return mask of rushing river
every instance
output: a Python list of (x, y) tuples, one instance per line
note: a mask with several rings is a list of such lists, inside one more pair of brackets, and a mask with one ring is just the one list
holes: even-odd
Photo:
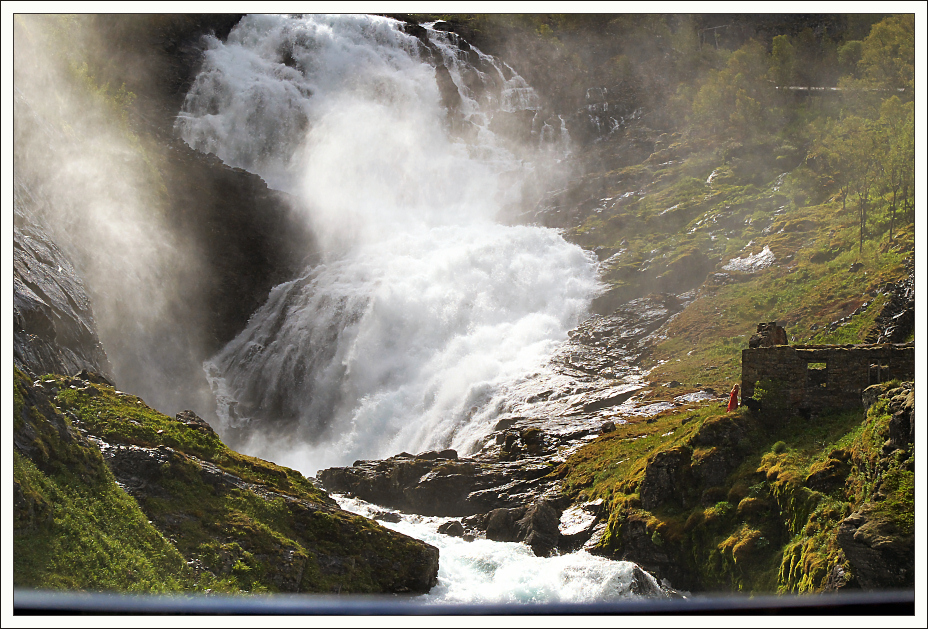
[[(436, 529), (449, 518), (397, 514), (402, 518), (397, 523), (383, 522), (384, 526), (439, 547), (440, 561), (437, 585), (420, 599), (427, 604), (441, 604), (576, 603), (615, 601), (642, 598), (667, 598), (666, 594), (652, 576), (637, 568), (634, 563), (608, 560), (582, 551), (550, 557), (536, 557), (526, 544), (496, 542), (483, 539), (469, 541), (438, 533)], [(342, 508), (371, 518), (384, 511), (363, 501), (335, 495)]]

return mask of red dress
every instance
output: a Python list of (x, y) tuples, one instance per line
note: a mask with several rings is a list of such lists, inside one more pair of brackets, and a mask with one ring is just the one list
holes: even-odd
[(727, 408), (727, 412), (732, 412), (738, 408), (738, 391), (734, 389), (731, 393)]

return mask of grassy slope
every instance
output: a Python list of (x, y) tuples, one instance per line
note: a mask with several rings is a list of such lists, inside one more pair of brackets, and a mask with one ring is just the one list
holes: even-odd
[(14, 586), (21, 587), (76, 588), (97, 590), (172, 591), (190, 588), (193, 584), (182, 556), (147, 519), (133, 499), (117, 486), (99, 451), (74, 437), (74, 433), (67, 430), (67, 421), (41, 396), (35, 394), (28, 379), (17, 370), (14, 375), (14, 431), (34, 427), (34, 452), (32, 459), (14, 451)]
[[(625, 424), (578, 451), (559, 469), (566, 490), (578, 500), (603, 498), (609, 509), (609, 528), (601, 543), (604, 552), (623, 553), (622, 534), (632, 521), (644, 521), (653, 541), (686, 569), (704, 590), (760, 592), (821, 591), (830, 570), (837, 565), (849, 571), (835, 537), (840, 521), (875, 495), (880, 483), (876, 471), (890, 416), (885, 402), (878, 402), (866, 416), (854, 411), (818, 417), (812, 422), (799, 417), (769, 415), (759, 418), (742, 409), (729, 416), (715, 403), (664, 413), (652, 424)], [(914, 453), (894, 458), (882, 476), (884, 499), (879, 504), (881, 518), (892, 521), (904, 535), (914, 527)], [(641, 491), (649, 466), (660, 453), (686, 451), (689, 462), (677, 470), (681, 494), (665, 496), (653, 510), (643, 509)], [(706, 480), (708, 467), (727, 461), (727, 471), (718, 485)]]
[[(101, 384), (71, 389), (71, 379), (50, 375), (41, 378), (58, 389), (57, 396), (49, 398), (17, 370), (13, 376), (16, 401), (14, 431), (30, 452), (15, 454), (15, 493), (14, 579), (17, 586), (122, 591), (230, 591), (377, 592), (405, 590), (421, 567), (422, 543), (389, 531), (375, 522), (333, 508), (335, 502), (296, 471), (229, 450), (215, 434), (193, 429), (148, 407), (142, 400)], [(162, 449), (157, 452), (170, 454), (156, 471), (138, 469), (146, 489), (137, 501), (118, 486), (97, 448), (76, 435), (72, 422), (109, 443)], [(204, 471), (206, 461), (252, 485), (242, 488), (216, 482)]]
[[(687, 272), (695, 251), (710, 261), (709, 273), (694, 280), (698, 298), (666, 328), (666, 338), (654, 350), (650, 361), (652, 382), (677, 380), (690, 387), (713, 386), (721, 390), (740, 380), (740, 354), (759, 322), (777, 320), (795, 343), (862, 343), (885, 298), (875, 295), (879, 286), (905, 277), (902, 261), (914, 252), (914, 224), (907, 224), (890, 243), (883, 214), (878, 214), (860, 253), (856, 217), (851, 209), (842, 215), (840, 202), (819, 185), (806, 165), (795, 166), (790, 173), (780, 169), (778, 153), (785, 153), (789, 147), (775, 148), (745, 166), (743, 158), (724, 157), (725, 148), (697, 140), (682, 140), (666, 150), (685, 161), (663, 166), (663, 157), (615, 171), (592, 175), (609, 181), (601, 197), (615, 199), (633, 190), (640, 193), (591, 214), (566, 236), (587, 248), (604, 247), (622, 252), (618, 262), (605, 271), (604, 279), (614, 290), (628, 297), (664, 290), (661, 282)], [(761, 252), (768, 246), (776, 259), (773, 265), (754, 274), (722, 269), (731, 259)], [(853, 312), (864, 303), (870, 303), (866, 311), (835, 331), (827, 332), (827, 325)], [(858, 261), (863, 266), (852, 273), (849, 267)], [(715, 172), (710, 185), (705, 182)]]

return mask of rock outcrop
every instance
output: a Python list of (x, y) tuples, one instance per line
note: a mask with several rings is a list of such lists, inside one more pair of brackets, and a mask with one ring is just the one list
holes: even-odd
[(385, 460), (357, 461), (353, 466), (321, 470), (317, 475), (320, 481), (329, 491), (343, 493), (382, 505), (424, 515), (456, 517), (487, 513), (495, 509), (522, 507), (536, 497), (553, 490), (556, 481), (545, 477), (552, 471), (552, 465), (541, 459), (526, 458), (513, 461), (495, 461), (484, 458), (459, 458), (433, 452), (413, 456), (405, 452)]
[[(804, 433), (808, 419), (796, 414), (783, 425), (762, 413), (734, 413), (707, 417), (685, 438), (642, 456), (631, 475), (618, 482), (605, 529), (597, 536), (594, 522), (577, 522), (576, 529), (591, 530), (592, 552), (638, 564), (658, 578), (667, 578), (676, 586), (691, 590), (780, 587), (790, 591), (815, 592), (852, 588), (877, 589), (914, 587), (914, 388), (911, 382), (899, 385), (883, 382), (864, 391), (864, 402), (870, 410), (866, 417), (837, 413), (817, 419), (833, 432), (833, 446), (818, 441), (812, 448)], [(607, 432), (600, 451), (615, 457), (624, 451)], [(794, 443), (805, 449), (805, 463), (797, 464)], [(589, 470), (590, 453), (578, 453), (578, 459)], [(776, 574), (755, 568), (780, 564)]]
[[(909, 474), (914, 472), (915, 406), (914, 383), (910, 382), (892, 388), (886, 384), (869, 387), (864, 393), (865, 404), (869, 407), (882, 398), (887, 401), (886, 414), (890, 417), (885, 432), (886, 437), (875, 465), (873, 481), (876, 487), (873, 499), (863, 504), (839, 524), (837, 542), (852, 567), (857, 586), (866, 589), (906, 588), (913, 586), (915, 549), (914, 520), (908, 521), (906, 511), (914, 504), (914, 495), (907, 495), (907, 491), (914, 491), (914, 486), (907, 489), (906, 484), (913, 481)], [(908, 500), (913, 501), (910, 505), (903, 504)]]
[[(438, 552), (436, 548), (338, 508), (334, 501), (297, 472), (228, 450), (204, 420), (187, 410), (173, 419), (152, 410), (138, 398), (115, 390), (89, 371), (82, 375), (87, 379), (47, 377), (33, 383), (18, 369), (14, 375), (14, 449), (16, 453), (14, 493), (14, 551), (20, 564), (44, 551), (26, 543), (25, 535), (42, 536), (57, 546), (56, 518), (83, 521), (84, 513), (68, 511), (67, 495), (95, 494), (102, 510), (108, 507), (129, 518), (140, 534), (161, 549), (151, 551), (186, 561), (166, 568), (157, 587), (161, 589), (194, 589), (208, 582), (220, 590), (247, 591), (353, 593), (424, 593), (437, 583)], [(16, 585), (39, 588), (63, 581), (74, 587), (94, 588), (98, 578), (80, 572), (84, 557), (69, 562), (67, 556), (49, 562), (42, 560), (34, 571), (17, 570)], [(83, 534), (112, 540), (108, 559), (114, 566), (127, 562), (125, 548), (133, 548), (132, 561), (147, 547), (125, 537), (124, 529), (96, 531), (92, 520)], [(109, 588), (129, 587), (118, 575), (101, 577)], [(49, 486), (57, 486), (54, 500), (45, 499)], [(159, 563), (158, 557), (142, 557), (142, 562)], [(35, 465), (43, 476), (30, 472), (27, 465)], [(109, 506), (110, 496), (120, 503)]]
[(105, 351), (97, 335), (91, 302), (80, 276), (68, 258), (33, 219), (28, 207), (43, 203), (17, 178), (14, 185), (13, 281), (13, 359), (16, 366), (35, 374), (54, 373), (72, 374), (84, 369), (111, 374), (111, 368)]
[(785, 329), (774, 322), (758, 323), (756, 332), (749, 340), (749, 348), (766, 347), (771, 347), (777, 345), (787, 345), (788, 341)]

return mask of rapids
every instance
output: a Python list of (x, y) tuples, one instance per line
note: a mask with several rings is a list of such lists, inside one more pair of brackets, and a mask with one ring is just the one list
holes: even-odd
[[(585, 313), (598, 287), (594, 259), (547, 228), (505, 225), (499, 216), (522, 197), (522, 184), (565, 138), (550, 143), (551, 126), (540, 127), (526, 146), (492, 130), (494, 117), (522, 111), (530, 116), (538, 105), (537, 95), (511, 68), (473, 48), (470, 54), (455, 46), (456, 36), (427, 27), (429, 45), (402, 30), (400, 22), (380, 17), (354, 15), (289, 17), (265, 15), (244, 17), (224, 42), (211, 38), (202, 68), (177, 119), (176, 130), (190, 146), (262, 176), (269, 185), (293, 195), (322, 244), (322, 262), (307, 267), (301, 276), (276, 287), (242, 333), (204, 365), (218, 402), (219, 432), (239, 449), (313, 474), (323, 467), (349, 464), (357, 458), (382, 458), (399, 452), (451, 447), (470, 452), (493, 427), (498, 405), (487, 404), (499, 389), (539, 367)], [(444, 84), (436, 67), (449, 75), (459, 98), (449, 98)]]
[[(469, 541), (437, 533), (438, 526), (450, 519), (398, 514), (398, 522), (380, 522), (385, 526), (438, 547), (441, 558), (437, 584), (428, 594), (418, 597), (422, 603), (451, 605), (475, 603), (494, 604), (529, 603), (582, 603), (670, 597), (654, 578), (630, 562), (614, 561), (591, 555), (584, 551), (548, 557), (536, 557), (526, 544), (496, 542), (484, 539)], [(376, 517), (384, 512), (363, 501), (336, 495), (339, 504), (343, 509), (369, 517)]]

